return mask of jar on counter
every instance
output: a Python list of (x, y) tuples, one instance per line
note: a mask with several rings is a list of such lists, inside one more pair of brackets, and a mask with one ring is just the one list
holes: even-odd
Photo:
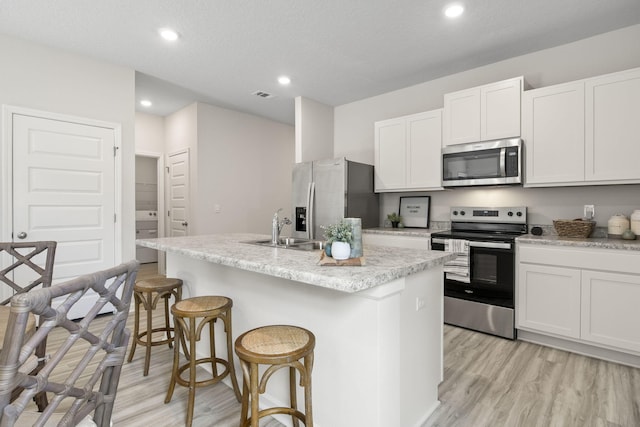
[(640, 209), (636, 210), (635, 209), (630, 218), (631, 219), (630, 224), (631, 229), (636, 235), (640, 235)]
[(608, 222), (608, 236), (611, 238), (620, 238), (624, 232), (630, 228), (630, 224), (629, 219), (625, 216), (621, 214), (616, 214), (611, 217)]

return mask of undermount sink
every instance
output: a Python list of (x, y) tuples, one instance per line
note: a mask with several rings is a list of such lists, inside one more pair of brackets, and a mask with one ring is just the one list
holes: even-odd
[(285, 237), (281, 237), (276, 244), (272, 243), (271, 239), (245, 241), (245, 243), (263, 246), (282, 248), (309, 251), (323, 249), (326, 242), (299, 238)]

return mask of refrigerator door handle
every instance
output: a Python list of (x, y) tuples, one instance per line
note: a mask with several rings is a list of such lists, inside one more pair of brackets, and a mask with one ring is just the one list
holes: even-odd
[(307, 239), (314, 239), (314, 208), (315, 186), (315, 182), (310, 182), (308, 190), (307, 207), (308, 211), (307, 218)]

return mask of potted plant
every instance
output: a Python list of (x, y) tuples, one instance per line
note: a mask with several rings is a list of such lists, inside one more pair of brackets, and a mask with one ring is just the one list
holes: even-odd
[(353, 232), (351, 224), (342, 220), (336, 224), (332, 224), (324, 228), (325, 232), (324, 234), (327, 241), (327, 246), (331, 246), (331, 256), (337, 260), (343, 260), (349, 258), (351, 250), (351, 244), (353, 241)]
[(398, 228), (398, 224), (401, 222), (402, 218), (402, 217), (394, 212), (387, 215), (387, 219), (391, 222), (393, 228)]

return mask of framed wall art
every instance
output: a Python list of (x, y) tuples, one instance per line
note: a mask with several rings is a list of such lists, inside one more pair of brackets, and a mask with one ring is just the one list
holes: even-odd
[(430, 199), (430, 196), (421, 196), (419, 197), (400, 197), (400, 202), (399, 213), (402, 218), (402, 222), (405, 227), (425, 228), (429, 228)]

